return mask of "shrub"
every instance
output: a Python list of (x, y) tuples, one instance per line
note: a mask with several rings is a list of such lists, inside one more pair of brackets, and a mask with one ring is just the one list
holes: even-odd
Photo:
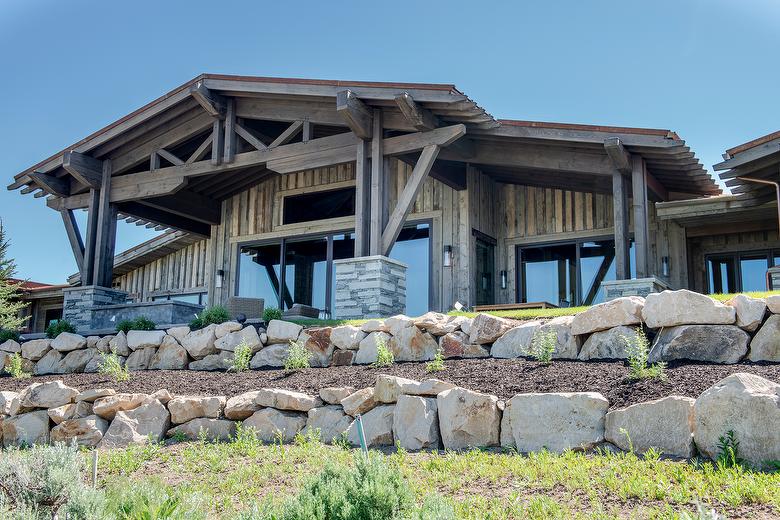
[(66, 320), (62, 319), (54, 322), (49, 325), (46, 329), (45, 333), (48, 338), (53, 339), (57, 337), (60, 333), (64, 332), (75, 333), (76, 329), (74, 325)]
[(18, 342), (20, 338), (20, 335), (18, 331), (11, 330), (5, 329), (0, 329), (0, 344), (1, 344), (9, 340), (13, 340)]
[(535, 331), (530, 344), (527, 350), (528, 355), (538, 362), (544, 364), (550, 364), (552, 361), (552, 356), (555, 351), (557, 344), (557, 331), (553, 330), (544, 331), (540, 328)]
[(744, 461), (739, 456), (739, 442), (736, 437), (734, 430), (728, 430), (726, 434), (719, 437), (718, 444), (718, 454), (716, 460), (716, 462), (719, 467), (730, 468), (742, 465)]
[(117, 382), (123, 382), (130, 379), (130, 375), (128, 370), (122, 363), (114, 348), (110, 353), (100, 352), (101, 362), (98, 369), (99, 373), (110, 377)]
[(228, 311), (222, 306), (214, 306), (204, 309), (190, 324), (190, 329), (195, 330), (206, 327), (212, 324), (220, 324), (230, 320), (231, 317)]
[(444, 364), (444, 356), (442, 348), (438, 348), (435, 355), (433, 360), (426, 364), (426, 372), (431, 373), (443, 371), (445, 367)]
[(302, 342), (290, 340), (290, 346), (289, 351), (284, 363), (284, 369), (288, 371), (302, 369), (310, 367), (310, 354)]
[(23, 367), (23, 359), (19, 353), (15, 353), (8, 359), (7, 366), (5, 367), (5, 371), (14, 378), (23, 379), (31, 377), (33, 375), (30, 373), (25, 371)]
[(278, 308), (272, 307), (264, 309), (263, 315), (263, 319), (266, 323), (266, 324), (272, 320), (278, 320), (282, 319), (282, 311)]
[(371, 365), (374, 367), (384, 367), (392, 365), (395, 361), (394, 356), (392, 352), (387, 346), (385, 340), (381, 338), (377, 338), (376, 342), (377, 344), (377, 360)]
[(146, 331), (156, 330), (156, 323), (145, 317), (141, 316), (134, 320), (123, 320), (118, 323), (116, 327), (117, 332), (121, 331), (127, 333), (131, 330)]
[(248, 370), (252, 356), (252, 350), (251, 346), (247, 344), (245, 340), (242, 340), (239, 345), (236, 346), (234, 350), (234, 354), (229, 371), (240, 372)]
[(635, 337), (628, 337), (623, 334), (620, 338), (624, 343), (626, 347), (627, 360), (629, 365), (629, 378), (634, 380), (643, 379), (652, 379), (654, 378), (665, 379), (666, 375), (665, 373), (666, 363), (660, 362), (652, 365), (648, 365), (648, 361), (650, 349), (650, 343), (643, 329), (638, 326)]
[(115, 512), (116, 518), (130, 520), (178, 520), (201, 519), (206, 518), (202, 496), (198, 494), (170, 487), (159, 481), (154, 480), (114, 486), (109, 490), (107, 500), (110, 511)]

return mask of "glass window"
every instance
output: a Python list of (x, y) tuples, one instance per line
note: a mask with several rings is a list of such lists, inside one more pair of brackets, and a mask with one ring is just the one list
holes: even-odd
[(289, 224), (354, 215), (355, 211), (355, 195), (356, 191), (354, 187), (349, 188), (297, 195), (288, 196), (284, 198), (283, 209), (283, 224)]
[[(332, 238), (333, 242), (333, 260), (354, 258), (355, 242), (355, 236), (354, 232), (349, 234), (334, 235)], [(335, 306), (336, 281), (335, 276), (335, 268), (333, 268), (331, 274), (330, 273), (332, 287), (330, 305), (329, 309), (330, 309), (332, 313)]]
[(766, 253), (740, 256), (740, 290), (744, 292), (753, 291), (761, 291), (766, 290), (766, 272), (768, 268), (768, 256)]
[(573, 305), (576, 301), (574, 285), (576, 264), (576, 244), (566, 244), (545, 247), (531, 248), (523, 248), (521, 254), (521, 270), (522, 302), (545, 302), (564, 307)]
[(406, 280), (406, 300), (407, 307), (406, 314), (412, 316), (420, 316), (429, 310), (429, 292), (430, 252), (430, 230), (428, 224), (420, 224), (412, 227), (405, 227), (400, 233), (398, 238), (389, 255), (390, 258), (400, 261), (408, 265)]
[(200, 304), (200, 294), (196, 293), (192, 293), (190, 294), (185, 294), (171, 295), (170, 300), (180, 301), (187, 303)]
[(325, 310), (326, 304), (327, 237), (301, 241), (287, 241), (285, 249), (285, 279), (286, 293), (284, 297), (285, 308), (291, 308), (294, 303), (302, 304)]
[(707, 268), (709, 276), (709, 284), (708, 291), (710, 294), (738, 292), (737, 283), (735, 258), (731, 256), (723, 257), (710, 257), (707, 262)]
[(597, 242), (586, 242), (580, 245), (580, 288), (583, 305), (590, 305), (602, 302), (604, 298), (603, 289), (601, 285), (602, 281), (615, 280), (616, 276), (615, 257), (615, 249), (613, 241), (601, 241)]
[(245, 247), (241, 249), (239, 264), (239, 273), (238, 296), (254, 298), (263, 298), (265, 307), (280, 307), (278, 298), (280, 279), (280, 244)]
[(475, 244), (476, 253), (475, 276), (476, 292), (475, 301), (476, 305), (489, 305), (494, 303), (494, 278), (495, 268), (494, 255), (495, 247), (493, 244), (481, 239), (476, 239)]

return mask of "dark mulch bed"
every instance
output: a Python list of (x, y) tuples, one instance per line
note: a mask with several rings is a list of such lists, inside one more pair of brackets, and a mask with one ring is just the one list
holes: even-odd
[(320, 388), (330, 386), (351, 386), (358, 388), (373, 386), (377, 374), (389, 374), (418, 380), (433, 377), (445, 380), (466, 388), (496, 395), (500, 398), (507, 399), (518, 393), (535, 392), (592, 391), (601, 393), (609, 399), (611, 409), (671, 395), (695, 397), (714, 383), (731, 374), (739, 372), (753, 373), (780, 383), (780, 364), (751, 364), (723, 365), (683, 363), (668, 365), (666, 381), (648, 380), (632, 382), (627, 379), (628, 370), (624, 362), (598, 362), (556, 361), (547, 366), (521, 359), (505, 360), (488, 358), (467, 360), (446, 360), (445, 370), (432, 375), (425, 372), (425, 363), (400, 363), (381, 369), (362, 366), (315, 368), (288, 373), (282, 370), (262, 370), (239, 373), (184, 371), (154, 371), (132, 372), (130, 381), (118, 384), (101, 374), (72, 374), (35, 377), (31, 379), (17, 380), (7, 377), (0, 378), (0, 390), (18, 391), (32, 383), (61, 379), (67, 384), (81, 389), (103, 387), (112, 387), (121, 392), (150, 393), (164, 387), (174, 394), (233, 396), (246, 391), (267, 387), (278, 387), (315, 395)]

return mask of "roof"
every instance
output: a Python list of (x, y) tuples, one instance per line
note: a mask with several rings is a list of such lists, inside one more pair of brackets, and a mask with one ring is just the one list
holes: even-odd
[(680, 139), (676, 133), (669, 130), (633, 127), (609, 126), (583, 124), (552, 122), (529, 121), (523, 120), (499, 119), (498, 122), (503, 125), (537, 128), (549, 128), (573, 130), (586, 130), (602, 132), (628, 133), (640, 135), (654, 135), (666, 137), (672, 139)]
[(760, 205), (777, 199), (775, 188), (771, 183), (780, 182), (780, 130), (752, 140), (729, 149), (724, 153), (724, 161), (713, 165), (714, 170), (721, 172), (719, 176), (739, 199), (753, 205)]
[(67, 287), (69, 286), (67, 284), (63, 285), (62, 284), (58, 285), (32, 281), (28, 280), (24, 280), (13, 278), (7, 279), (13, 284), (19, 284), (19, 287), (22, 291), (29, 292), (43, 291), (60, 288)]
[(755, 147), (773, 140), (780, 138), (780, 131), (776, 131), (754, 139), (742, 144), (736, 146), (727, 150), (726, 149), (726, 153), (732, 157), (740, 153), (748, 150)]

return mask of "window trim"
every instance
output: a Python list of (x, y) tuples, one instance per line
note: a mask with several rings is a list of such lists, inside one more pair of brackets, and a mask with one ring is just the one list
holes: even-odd
[(705, 289), (709, 295), (712, 289), (710, 286), (711, 277), (710, 260), (714, 258), (729, 258), (735, 260), (735, 273), (737, 286), (735, 289), (735, 293), (743, 292), (742, 273), (742, 268), (741, 261), (743, 256), (756, 256), (765, 252), (765, 256), (767, 263), (767, 270), (774, 265), (774, 258), (780, 255), (780, 249), (768, 248), (760, 248), (762, 249), (738, 251), (719, 253), (710, 253), (704, 255), (705, 272)]

